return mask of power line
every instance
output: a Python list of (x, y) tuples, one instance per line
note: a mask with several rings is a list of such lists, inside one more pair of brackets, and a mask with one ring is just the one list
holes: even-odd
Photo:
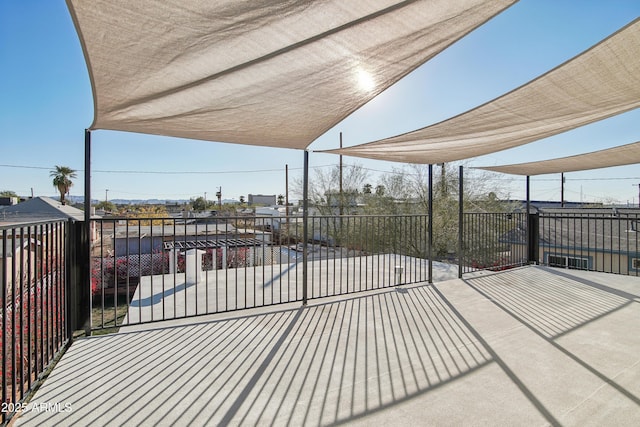
[[(214, 174), (237, 174), (277, 172), (282, 172), (282, 168), (276, 169), (241, 170), (225, 171), (164, 171), (122, 170), (91, 170), (95, 173), (137, 174), (154, 174), (173, 175)], [(624, 180), (640, 180), (640, 177), (606, 177), (604, 178), (565, 178), (566, 181), (601, 181)], [(393, 171), (362, 167), (363, 170), (393, 175), (403, 174), (406, 175), (420, 175), (404, 170)], [(51, 167), (16, 165), (0, 164), (0, 167), (29, 169), (52, 170)], [(546, 181), (553, 182), (558, 180), (555, 178), (541, 178), (531, 177), (535, 181)], [(310, 169), (315, 169), (338, 166), (335, 164), (310, 166)], [(517, 177), (509, 178), (505, 177), (486, 177), (487, 180), (511, 180)], [(303, 170), (303, 167), (290, 167), (289, 170)], [(77, 169), (76, 172), (84, 172), (84, 169)]]
[[(282, 167), (277, 169), (244, 170), (222, 171), (153, 171), (131, 170), (92, 170), (93, 173), (107, 173), (130, 174), (161, 174), (165, 175), (198, 174), (238, 174), (274, 172), (282, 172)], [(0, 164), (0, 167), (31, 169), (49, 170), (53, 169), (50, 167), (27, 166), (23, 165), (12, 165)], [(332, 166), (335, 165), (318, 165), (310, 167), (310, 169), (314, 169)], [(289, 170), (303, 170), (302, 166), (295, 168), (289, 168)], [(76, 172), (84, 172), (84, 169), (77, 169)]]

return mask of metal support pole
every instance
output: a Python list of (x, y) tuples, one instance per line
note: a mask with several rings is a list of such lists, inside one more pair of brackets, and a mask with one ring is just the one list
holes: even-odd
[(65, 326), (67, 334), (65, 338), (71, 341), (73, 338), (73, 332), (77, 327), (77, 315), (78, 311), (75, 305), (76, 285), (72, 271), (76, 271), (72, 261), (76, 259), (76, 252), (73, 246), (74, 224), (74, 220), (70, 218), (67, 222), (66, 227), (66, 232), (64, 236), (64, 243), (65, 253), (64, 262), (65, 280), (64, 284), (65, 288)]
[[(84, 241), (86, 242), (84, 258), (88, 266), (91, 262), (92, 233), (91, 232), (91, 131), (85, 128), (85, 149), (84, 194)], [(92, 313), (92, 300), (90, 290), (89, 293), (89, 311), (88, 322), (84, 333), (88, 336), (91, 334), (92, 324), (92, 319), (90, 314)], [(90, 286), (90, 274), (89, 267), (84, 267), (81, 282), (83, 286)]]
[(458, 261), (459, 259), (458, 277), (462, 279), (463, 269), (464, 256), (463, 249), (463, 227), (464, 229), (463, 215), (464, 211), (463, 200), (464, 199), (463, 194), (464, 189), (463, 182), (463, 167), (462, 164), (459, 168), (459, 224), (458, 247)]
[(530, 204), (530, 177), (528, 174), (526, 177), (526, 214), (527, 222), (526, 226), (527, 230), (526, 235), (527, 259), (528, 264), (532, 258), (531, 256), (530, 245), (531, 227)]
[[(288, 163), (285, 166), (285, 220), (286, 226), (285, 230), (287, 242), (289, 245), (290, 230), (289, 217), (290, 212), (289, 210), (289, 206), (288, 175)], [(282, 230), (280, 230), (281, 236), (283, 235)]]
[(309, 165), (309, 153), (306, 149), (304, 152), (304, 166), (303, 189), (303, 278), (302, 276), (303, 284), (303, 305), (307, 305), (308, 293), (308, 219), (308, 205)]
[(433, 165), (429, 163), (428, 168), (428, 283), (433, 283), (433, 266), (432, 257), (433, 235)]
[(563, 207), (565, 206), (564, 189), (565, 180), (564, 173), (561, 173), (561, 207)]

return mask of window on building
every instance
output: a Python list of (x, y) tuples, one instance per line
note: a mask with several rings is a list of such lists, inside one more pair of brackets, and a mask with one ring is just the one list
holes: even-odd
[(573, 269), (588, 270), (588, 259), (584, 258), (566, 257), (568, 258), (567, 260), (568, 268)]
[(548, 257), (548, 264), (553, 267), (561, 267), (566, 268), (566, 257), (562, 256), (550, 255)]
[[(548, 255), (548, 262), (549, 266), (566, 268), (573, 269), (588, 270), (589, 266), (588, 258), (573, 257), (569, 256), (559, 255)], [(640, 268), (640, 258), (638, 265)]]

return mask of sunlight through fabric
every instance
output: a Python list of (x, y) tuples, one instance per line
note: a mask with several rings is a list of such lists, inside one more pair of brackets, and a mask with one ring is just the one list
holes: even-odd
[(357, 81), (358, 86), (362, 91), (366, 92), (370, 92), (374, 90), (376, 85), (375, 81), (372, 75), (367, 71), (360, 67), (357, 71)]
[(346, 148), (320, 151), (351, 156), (409, 163), (434, 164), (471, 158), (519, 146), (632, 110), (640, 106), (640, 19), (637, 19), (614, 34), (583, 53), (532, 81), (496, 99), (467, 112), (430, 126), (397, 136)]
[(349, 2), (341, 0), (275, 2), (271, 0), (241, 1), (236, 0), (167, 2), (163, 0), (66, 0), (83, 48), (91, 80), (94, 98), (94, 121), (89, 129), (108, 129), (232, 143), (303, 149), (337, 123), (413, 70), (518, 0), (384, 0)]

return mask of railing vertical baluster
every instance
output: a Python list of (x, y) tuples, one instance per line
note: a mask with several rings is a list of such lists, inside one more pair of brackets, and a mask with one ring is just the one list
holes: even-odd
[[(276, 218), (272, 215), (269, 219), (272, 239), (271, 245), (267, 246), (263, 239), (262, 246), (262, 271), (264, 271), (264, 265), (268, 259), (271, 266), (271, 304), (274, 304), (274, 289), (275, 283), (273, 274), (275, 273), (273, 265), (277, 258), (278, 262), (278, 302), (282, 302), (282, 261), (283, 257), (282, 250), (282, 238), (280, 238), (277, 248), (273, 239), (273, 235), (276, 229)], [(253, 277), (254, 295), (257, 295), (255, 288), (257, 280), (256, 279), (256, 270), (254, 267), (253, 272)], [(280, 236), (282, 236), (282, 222), (279, 221), (280, 217), (278, 215), (278, 232)], [(266, 305), (264, 298), (264, 280), (263, 278), (262, 289), (262, 305)], [(257, 306), (257, 301), (254, 297), (254, 307)], [(267, 249), (269, 252), (269, 257), (265, 256)], [(262, 276), (264, 279), (264, 272)]]
[[(315, 271), (314, 267), (315, 255), (315, 233), (316, 217), (314, 216), (308, 217), (310, 229), (310, 234), (306, 235), (307, 245), (307, 262), (305, 263), (307, 266), (307, 277), (306, 281), (307, 285), (307, 298), (315, 298)], [(308, 287), (310, 284), (310, 288)]]
[[(205, 225), (203, 248), (203, 253), (200, 258), (202, 265), (202, 269), (201, 273), (204, 277), (204, 292), (205, 296), (204, 307), (204, 312), (205, 314), (209, 313), (208, 297), (208, 293), (209, 281), (208, 283), (209, 269), (208, 260), (210, 244), (209, 237), (209, 231), (208, 229), (209, 221), (205, 219), (204, 227)], [(196, 299), (196, 308), (198, 304), (197, 296)]]
[(356, 264), (354, 261), (354, 291), (356, 287), (356, 276), (357, 278), (357, 288), (359, 292), (363, 289), (362, 276), (363, 258), (365, 251), (365, 242), (364, 242), (361, 230), (362, 222), (362, 216), (354, 216), (354, 228), (356, 243), (357, 250), (357, 254), (354, 258), (354, 260), (357, 260), (357, 272), (356, 269)]
[[(323, 291), (322, 287), (323, 283), (322, 276), (323, 278), (322, 269), (322, 246), (324, 237), (323, 232), (323, 221), (324, 217), (317, 217), (318, 225), (318, 279), (318, 297), (326, 296), (328, 293), (328, 287), (325, 291), (323, 296)], [(313, 232), (314, 239), (316, 234)], [(312, 222), (315, 224), (315, 220)], [(312, 289), (316, 289), (313, 286)], [(313, 278), (312, 281), (313, 284)]]
[[(33, 308), (32, 303), (32, 297), (35, 291), (36, 280), (34, 280), (33, 264), (34, 260), (32, 254), (34, 252), (30, 249), (27, 253), (27, 334), (27, 381), (28, 389), (31, 389), (32, 383), (32, 356), (33, 358), (32, 347), (32, 321), (33, 323), (32, 312)], [(27, 231), (27, 235), (31, 243), (33, 231), (32, 226), (28, 226)], [(32, 243), (37, 251), (38, 246), (37, 241)], [(3, 301), (3, 308), (4, 306), (4, 299)]]
[[(584, 216), (580, 214), (579, 219), (579, 227), (578, 225), (580, 236), (580, 244), (579, 242), (580, 257), (578, 261), (579, 263), (579, 269), (583, 269), (583, 262), (582, 264), (584, 253), (584, 246), (583, 241), (584, 235), (583, 220)], [(587, 271), (588, 269), (588, 264), (587, 266)]]
[(18, 281), (19, 296), (18, 301), (19, 310), (18, 319), (18, 328), (17, 347), (18, 353), (16, 357), (19, 363), (19, 386), (20, 384), (18, 399), (22, 400), (24, 396), (24, 343), (24, 299), (23, 297), (25, 285), (24, 275), (25, 245), (28, 249), (30, 242), (29, 236), (25, 237), (24, 228), (20, 226), (19, 231), (21, 242), (19, 253), (19, 263), (20, 265)]
[[(101, 307), (100, 313), (101, 319), (100, 327), (102, 328), (105, 326), (104, 317), (104, 303), (105, 281), (105, 264), (104, 249), (104, 245), (101, 244), (99, 252), (100, 256), (99, 272), (100, 276), (100, 281)], [(113, 257), (113, 261), (114, 275), (115, 277), (115, 272), (117, 256), (116, 252), (114, 250)], [(102, 237), (104, 234), (104, 229), (103, 222), (100, 222), (100, 232)], [(92, 288), (91, 297), (92, 298), (94, 297)], [(115, 239), (115, 230), (114, 228), (114, 241)], [(89, 254), (90, 259), (92, 254)], [(93, 262), (90, 264), (93, 265)]]
[[(166, 302), (164, 296), (166, 295), (165, 290), (166, 283), (165, 280), (165, 276), (168, 271), (165, 271), (165, 254), (166, 252), (164, 244), (165, 240), (165, 231), (166, 219), (162, 219), (161, 234), (160, 253), (159, 251), (160, 259), (160, 265), (159, 269), (162, 276), (161, 278), (162, 296), (163, 294), (162, 305), (162, 319), (166, 319)], [(127, 288), (126, 300), (127, 302), (127, 309), (129, 306), (129, 293)], [(156, 273), (154, 265), (152, 261), (152, 274)], [(167, 258), (168, 262), (173, 262), (168, 256)]]
[[(154, 308), (153, 306), (154, 294), (153, 288), (154, 282), (154, 221), (152, 218), (149, 225), (149, 254), (150, 264), (149, 275), (150, 297), (150, 313), (152, 322), (154, 318)], [(139, 255), (139, 261), (141, 266), (138, 271), (138, 279), (139, 287), (141, 290), (143, 272), (142, 267), (142, 259), (143, 255), (141, 252)], [(117, 310), (118, 290), (116, 289), (114, 296), (115, 305), (116, 309), (116, 320), (117, 318)], [(164, 320), (164, 317), (160, 318)]]
[[(11, 398), (11, 402), (16, 402), (16, 363), (17, 365), (16, 354), (17, 347), (16, 338), (16, 286), (16, 277), (15, 275), (17, 270), (16, 266), (17, 250), (22, 245), (18, 241), (16, 231), (15, 229), (12, 230), (11, 239), (12, 242), (11, 247), (11, 288), (10, 303), (3, 306), (3, 311), (11, 307), (11, 360), (11, 366), (10, 370), (11, 374), (11, 383), (12, 389)], [(3, 374), (7, 372), (6, 369)]]
[[(45, 239), (46, 257), (44, 258), (45, 266), (44, 270), (45, 276), (44, 284), (45, 288), (43, 292), (43, 349), (43, 357), (44, 355), (43, 364), (45, 360), (49, 360), (49, 303), (50, 305), (49, 290), (51, 285), (50, 281), (51, 267), (50, 265), (51, 261), (51, 256), (50, 229), (49, 224), (45, 224)], [(44, 370), (44, 363), (43, 368)]]
[(37, 245), (35, 253), (34, 268), (35, 268), (34, 299), (34, 367), (35, 373), (40, 372), (39, 357), (42, 351), (40, 339), (42, 334), (41, 329), (41, 310), (42, 300), (41, 296), (42, 288), (42, 259), (44, 254), (41, 225), (37, 225), (34, 230), (34, 234), (36, 237)]
[(64, 229), (61, 233), (60, 243), (61, 263), (60, 262), (61, 274), (60, 301), (61, 313), (61, 325), (60, 344), (61, 346), (67, 336), (67, 327), (68, 323), (65, 320), (70, 318), (67, 311), (66, 294), (69, 284), (66, 265), (68, 265), (66, 258), (67, 250), (68, 246), (66, 237), (69, 233), (70, 226), (71, 222), (66, 222), (62, 224)]
[(57, 314), (56, 316), (57, 309), (56, 305), (57, 301), (57, 288), (59, 284), (58, 265), (59, 260), (58, 245), (58, 231), (61, 226), (52, 226), (52, 243), (54, 254), (52, 258), (52, 275), (51, 298), (51, 355), (55, 354), (57, 347), (57, 332), (56, 328), (57, 324), (56, 320)]
[[(229, 267), (228, 262), (231, 252), (229, 244), (230, 244), (228, 237), (229, 229), (229, 225), (228, 221), (225, 221), (225, 243), (222, 256), (223, 260), (222, 261), (225, 274), (225, 310), (229, 310)], [(236, 299), (237, 297), (237, 290), (236, 292)]]
[[(6, 295), (8, 280), (8, 257), (3, 256), (2, 261), (3, 266), (2, 271), (2, 276), (0, 294), (0, 299), (2, 306), (2, 329), (0, 332), (2, 340), (1, 358), (2, 370), (3, 375), (1, 379), (2, 383), (2, 402), (7, 402), (7, 376), (3, 374), (7, 372), (7, 308), (8, 307)], [(9, 254), (7, 232), (5, 228), (2, 232), (2, 236), (3, 254)], [(3, 411), (1, 411), (2, 420), (5, 421), (7, 414)]]
[[(195, 283), (193, 283), (194, 295), (194, 314), (197, 315), (198, 313), (198, 283), (199, 285), (201, 271), (199, 271), (198, 267), (200, 255), (199, 250), (200, 252), (199, 245), (198, 221), (196, 220), (193, 224), (194, 230), (193, 235), (194, 241), (189, 243), (193, 243), (193, 248), (191, 249), (193, 252), (193, 276)], [(186, 274), (185, 277), (185, 297), (188, 301), (188, 291), (189, 285), (186, 281)], [(188, 230), (188, 226), (185, 222), (185, 240), (190, 233)], [(187, 316), (189, 311), (187, 306), (185, 306), (185, 316)]]
[(614, 242), (614, 234), (613, 223), (614, 219), (611, 217), (607, 217), (607, 221), (609, 225), (610, 249), (610, 255), (609, 253), (610, 263), (610, 268), (611, 272), (614, 272), (614, 254), (616, 250), (616, 246), (617, 246)]
[[(347, 257), (348, 259), (348, 246), (346, 245), (344, 221), (345, 219), (344, 215), (339, 215), (339, 232), (341, 249), (341, 256), (339, 266), (339, 273), (338, 278), (339, 284), (339, 288), (342, 289), (343, 270), (344, 262), (344, 258)], [(336, 295), (336, 287), (334, 282), (334, 295)]]

